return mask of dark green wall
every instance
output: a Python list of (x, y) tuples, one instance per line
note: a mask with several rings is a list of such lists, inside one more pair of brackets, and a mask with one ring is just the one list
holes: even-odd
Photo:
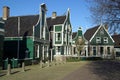
[[(104, 29), (103, 26), (101, 29), (99, 29), (99, 30), (92, 40), (91, 43), (93, 45), (114, 45), (113, 41), (112, 40), (108, 34)], [(96, 43), (96, 37), (101, 37), (101, 43)], [(104, 37), (108, 37), (108, 43), (104, 43)], [(103, 28), (104, 34), (101, 34), (100, 31), (102, 29)]]
[(4, 36), (0, 35), (0, 69), (2, 69), (2, 64), (3, 60), (2, 62), (3, 52), (3, 44)]
[[(17, 57), (18, 53), (17, 54), (18, 50), (18, 40), (17, 40), (13, 38), (12, 39), (8, 38), (10, 39), (6, 39), (4, 42), (4, 59), (8, 58), (12, 59), (10, 58), (18, 58), (18, 55)], [(29, 38), (25, 37), (21, 39), (19, 39), (19, 59), (24, 59), (25, 57), (25, 52), (27, 48), (30, 52), (29, 57), (29, 58), (33, 58), (33, 43), (32, 38)]]

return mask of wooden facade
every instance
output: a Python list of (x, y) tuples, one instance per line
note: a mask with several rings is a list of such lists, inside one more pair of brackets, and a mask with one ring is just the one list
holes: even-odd
[(2, 69), (3, 61), (3, 57), (2, 59), (3, 55), (3, 47), (4, 35), (4, 22), (2, 21), (0, 21), (0, 69)]
[(66, 56), (69, 56), (71, 54), (71, 50), (72, 36), (72, 28), (70, 20), (70, 11), (68, 8), (66, 15), (60, 16), (56, 16), (49, 18), (47, 18), (49, 30), (50, 30), (50, 34), (51, 46), (52, 51), (54, 55), (54, 58), (58, 61), (59, 59), (59, 61), (63, 60), (62, 58)]
[(107, 27), (106, 29), (107, 25), (105, 25), (101, 24), (101, 25), (95, 27), (87, 30), (84, 35), (85, 38), (88, 42), (88, 55), (91, 56), (97, 57), (108, 58), (113, 58), (115, 54), (114, 53), (114, 41), (110, 34), (108, 32)]
[(4, 50), (4, 59), (8, 58), (10, 59), (15, 58), (20, 59), (24, 59), (39, 60), (43, 60), (47, 59), (49, 50), (48, 51), (49, 47), (49, 33), (46, 20), (46, 10), (47, 12), (46, 6), (45, 4), (41, 4), (41, 9), (39, 10), (41, 10), (39, 15), (21, 16), (13, 17), (9, 17), (5, 22), (5, 29), (6, 33), (5, 33)]

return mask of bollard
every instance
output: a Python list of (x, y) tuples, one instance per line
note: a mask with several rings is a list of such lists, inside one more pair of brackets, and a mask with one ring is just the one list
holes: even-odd
[(47, 64), (49, 65), (46, 66), (50, 67), (50, 64), (49, 59)]
[(40, 67), (43, 68), (43, 63), (41, 59), (40, 63)]
[(22, 72), (25, 72), (25, 64), (26, 63), (22, 62)]
[(10, 75), (11, 73), (11, 66), (12, 65), (8, 64), (7, 69), (7, 75)]

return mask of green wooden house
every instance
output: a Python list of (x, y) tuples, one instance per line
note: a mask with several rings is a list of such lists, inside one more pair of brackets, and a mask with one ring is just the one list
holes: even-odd
[(108, 32), (108, 26), (106, 25), (101, 24), (101, 25), (91, 28), (86, 31), (84, 35), (85, 38), (88, 42), (88, 55), (94, 57), (110, 58), (112, 58), (114, 57), (114, 41), (110, 34)]
[(46, 13), (47, 9), (45, 4), (41, 4), (40, 13), (39, 15), (32, 15), (22, 16), (8, 17), (7, 21), (6, 19), (5, 22), (5, 32), (4, 49), (4, 59), (9, 58), (9, 59), (16, 58), (21, 60), (22, 59), (29, 60), (27, 59), (36, 60), (46, 60), (48, 56), (49, 50), (49, 31), (47, 26), (46, 17)]
[(2, 69), (2, 65), (3, 61), (2, 56), (3, 58), (3, 47), (4, 35), (4, 23), (1, 19), (0, 22), (0, 69)]
[(47, 22), (49, 29), (50, 33), (51, 49), (51, 51), (52, 49), (51, 54), (53, 54), (55, 59), (58, 61), (64, 60), (62, 59), (64, 58), (62, 57), (67, 56), (71, 54), (71, 50), (72, 36), (72, 28), (70, 20), (70, 11), (68, 8), (66, 15), (58, 16), (57, 16), (56, 12), (53, 12), (52, 17), (47, 18)]
[(115, 42), (114, 46), (115, 50), (115, 57), (116, 59), (120, 59), (120, 34), (115, 34), (111, 37), (113, 38)]
[[(79, 56), (88, 56), (88, 52), (87, 49), (88, 51), (88, 46), (87, 41), (84, 37), (82, 30), (82, 28), (80, 27), (77, 32), (73, 32), (72, 37), (72, 56), (76, 57)], [(79, 44), (76, 42), (80, 41), (80, 43)]]

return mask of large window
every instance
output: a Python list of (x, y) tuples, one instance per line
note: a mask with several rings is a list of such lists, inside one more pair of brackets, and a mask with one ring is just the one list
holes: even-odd
[(96, 55), (96, 47), (93, 47), (93, 55)]
[(60, 41), (61, 39), (61, 33), (57, 33), (55, 34), (56, 38), (56, 41)]
[(96, 43), (101, 43), (101, 37), (96, 37)]
[(108, 37), (104, 37), (104, 43), (108, 43)]
[(110, 53), (110, 47), (107, 47), (107, 51), (109, 55)]
[(35, 57), (38, 58), (39, 58), (39, 45), (35, 45)]

